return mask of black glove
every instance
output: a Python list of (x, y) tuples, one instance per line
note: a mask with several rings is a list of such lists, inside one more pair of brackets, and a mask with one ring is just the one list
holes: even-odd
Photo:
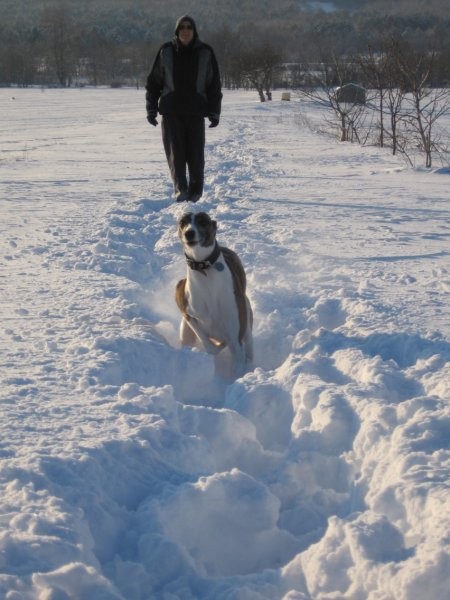
[(156, 126), (158, 125), (158, 122), (156, 118), (156, 114), (152, 113), (150, 113), (147, 115), (147, 119), (148, 121), (151, 125)]
[(218, 118), (214, 116), (209, 116), (211, 117), (208, 117), (210, 121), (210, 123), (209, 127), (212, 128), (217, 127), (219, 123), (219, 118)]

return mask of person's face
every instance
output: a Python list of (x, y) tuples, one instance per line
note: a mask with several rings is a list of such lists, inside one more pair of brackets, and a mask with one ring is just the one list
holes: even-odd
[(178, 37), (182, 44), (187, 45), (193, 40), (194, 34), (193, 27), (190, 21), (182, 21), (178, 31)]

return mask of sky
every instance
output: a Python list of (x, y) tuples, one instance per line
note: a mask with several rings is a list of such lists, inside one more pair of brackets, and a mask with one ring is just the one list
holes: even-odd
[[(0, 597), (10, 600), (193, 600), (413, 600), (450, 598), (450, 504), (449, 500), (450, 378), (449, 165), (413, 169), (385, 149), (341, 142), (327, 130), (329, 121), (324, 109), (293, 95), (289, 103), (274, 91), (273, 102), (260, 103), (255, 92), (225, 91), (220, 126), (207, 130), (205, 195), (196, 206), (175, 204), (159, 130), (146, 123), (144, 90), (81, 89), (0, 89), (0, 262), (1, 266), (0, 393)], [(175, 285), (187, 268), (176, 230), (177, 219), (187, 210), (206, 211), (218, 222), (218, 242), (237, 251), (244, 265), (254, 318), (255, 361), (250, 371), (234, 382), (224, 381), (216, 372), (211, 355), (179, 346), (178, 333), (180, 316), (174, 300)]]

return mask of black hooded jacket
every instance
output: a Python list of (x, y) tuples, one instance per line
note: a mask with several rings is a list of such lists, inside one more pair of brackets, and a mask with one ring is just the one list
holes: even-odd
[[(218, 119), (220, 115), (222, 94), (219, 70), (216, 58), (212, 48), (199, 40), (195, 24), (192, 18), (185, 16), (177, 20), (174, 40), (161, 45), (146, 83), (146, 106), (148, 115), (154, 115), (158, 112), (163, 115), (170, 114), (196, 115)], [(186, 20), (192, 23), (194, 31), (193, 41), (188, 46), (184, 46), (180, 41), (177, 36), (181, 22)]]

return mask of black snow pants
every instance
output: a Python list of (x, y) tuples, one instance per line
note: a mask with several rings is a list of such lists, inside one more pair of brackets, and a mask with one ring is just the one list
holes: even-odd
[[(203, 191), (204, 175), (205, 118), (197, 115), (175, 115), (171, 114), (162, 116), (162, 135), (165, 152), (174, 186), (176, 196), (188, 194), (190, 196), (197, 195), (201, 196)], [(187, 172), (189, 176), (187, 180)]]

